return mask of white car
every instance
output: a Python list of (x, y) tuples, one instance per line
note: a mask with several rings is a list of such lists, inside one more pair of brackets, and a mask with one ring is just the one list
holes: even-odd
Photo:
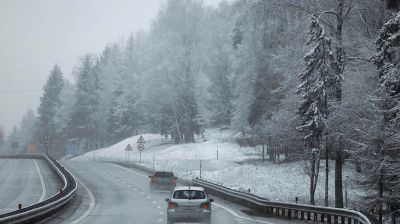
[(179, 187), (175, 187), (171, 194), (170, 198), (165, 199), (168, 203), (167, 212), (167, 223), (171, 224), (175, 222), (198, 221), (209, 224), (211, 223), (211, 203), (214, 200), (209, 198), (203, 187), (183, 186)]

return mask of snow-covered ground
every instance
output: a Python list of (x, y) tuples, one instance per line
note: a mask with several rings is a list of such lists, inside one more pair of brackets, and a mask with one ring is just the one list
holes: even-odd
[[(151, 169), (173, 171), (179, 178), (189, 179), (200, 176), (200, 164), (202, 178), (234, 189), (246, 191), (250, 189), (251, 193), (267, 198), (272, 201), (289, 202), (294, 202), (297, 196), (300, 203), (309, 203), (309, 177), (305, 174), (303, 162), (297, 162), (274, 164), (270, 162), (262, 163), (260, 160), (261, 148), (243, 148), (234, 142), (234, 135), (229, 131), (221, 131), (217, 129), (211, 129), (206, 131), (207, 142), (197, 138), (197, 143), (175, 145), (168, 142), (163, 136), (151, 134), (142, 134), (146, 142), (146, 147), (142, 154), (142, 161), (141, 165)], [(129, 153), (129, 162), (139, 163), (140, 154), (136, 147), (139, 136), (134, 136), (109, 147), (96, 150), (75, 158), (73, 160), (93, 160), (109, 162), (127, 162), (127, 155), (125, 149), (129, 143), (135, 151)], [(360, 192), (351, 181), (356, 174), (350, 163), (345, 165), (343, 177), (347, 186), (349, 205), (356, 204), (361, 199), (357, 196)], [(317, 204), (323, 205), (324, 193), (325, 168), (322, 163), (320, 170), (320, 175), (316, 195)], [(334, 191), (334, 170), (333, 163), (331, 161), (329, 190), (330, 204), (333, 205)]]

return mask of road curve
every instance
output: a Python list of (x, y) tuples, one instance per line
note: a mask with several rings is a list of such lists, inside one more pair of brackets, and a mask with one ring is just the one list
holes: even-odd
[[(62, 164), (75, 176), (78, 181), (78, 194), (69, 206), (43, 223), (51, 224), (70, 223), (74, 224), (81, 223), (94, 223), (98, 224), (119, 223), (151, 224), (166, 223), (166, 205), (165, 198), (169, 197), (168, 192), (150, 192), (149, 187), (149, 180), (146, 174), (139, 171), (125, 168), (114, 164), (106, 163), (71, 161), (66, 161)], [(252, 217), (247, 215), (242, 212), (244, 208), (224, 201), (215, 197), (215, 202), (212, 208), (213, 212), (212, 219), (212, 223), (217, 224), (279, 224), (294, 223), (284, 220)]]
[(6, 213), (17, 209), (19, 203), (24, 207), (31, 205), (44, 200), (52, 196), (57, 193), (61, 186), (61, 181), (57, 175), (49, 168), (45, 161), (32, 159), (0, 159), (0, 214)]

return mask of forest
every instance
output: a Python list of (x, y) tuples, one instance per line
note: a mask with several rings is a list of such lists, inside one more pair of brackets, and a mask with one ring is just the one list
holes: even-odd
[[(283, 151), (295, 159), (308, 160), (310, 183), (310, 204), (314, 204), (313, 195), (319, 172), (319, 164), (332, 159), (335, 164), (335, 207), (343, 207), (342, 165), (345, 160), (353, 161), (356, 169), (364, 174), (358, 183), (370, 192), (363, 206), (377, 214), (379, 219), (388, 214), (394, 224), (400, 213), (400, 138), (399, 134), (400, 66), (400, 3), (396, 0), (239, 0), (221, 2), (218, 6), (208, 6), (197, 0), (168, 0), (161, 7), (149, 30), (132, 33), (126, 40), (107, 44), (101, 53), (83, 55), (78, 61), (73, 73), (74, 80), (65, 79), (60, 64), (51, 68), (37, 111), (29, 110), (11, 135), (21, 137), (20, 146), (36, 145), (39, 150), (44, 150), (45, 136), (51, 136), (50, 151), (55, 157), (62, 157), (71, 144), (88, 151), (113, 144), (128, 137), (142, 133), (160, 133), (176, 144), (191, 143), (209, 127), (228, 128), (236, 131), (238, 142), (245, 145), (261, 145)], [(274, 160), (275, 153), (269, 149), (269, 158)]]

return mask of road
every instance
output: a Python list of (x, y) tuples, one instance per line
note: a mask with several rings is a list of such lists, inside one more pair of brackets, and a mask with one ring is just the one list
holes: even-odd
[[(114, 164), (106, 163), (71, 161), (63, 161), (64, 166), (72, 172), (78, 181), (78, 193), (71, 205), (66, 208), (58, 214), (44, 222), (48, 224), (71, 223), (69, 224), (86, 223), (94, 223), (98, 224), (119, 223), (151, 224), (166, 223), (166, 205), (165, 198), (169, 197), (168, 192), (150, 192), (149, 187), (149, 180), (146, 174), (139, 171), (125, 168)], [(242, 207), (229, 203), (215, 197), (215, 202), (212, 207), (213, 212), (212, 217), (212, 223), (217, 224), (273, 224), (278, 224), (293, 223), (286, 220), (263, 218), (256, 218), (248, 216), (241, 211)]]
[(45, 161), (30, 159), (0, 159), (0, 213), (3, 214), (17, 209), (20, 202), (24, 208), (25, 207), (44, 200), (52, 196), (57, 193), (61, 186), (61, 180), (50, 169)]

